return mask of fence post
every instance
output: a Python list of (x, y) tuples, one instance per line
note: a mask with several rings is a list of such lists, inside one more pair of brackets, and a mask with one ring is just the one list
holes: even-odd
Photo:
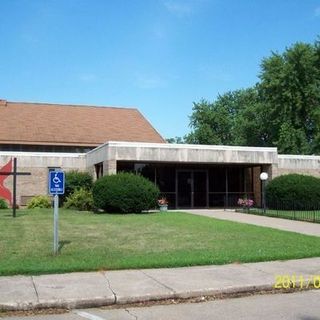
[(293, 201), (293, 216), (294, 220), (296, 220), (296, 216), (295, 207), (295, 201)]

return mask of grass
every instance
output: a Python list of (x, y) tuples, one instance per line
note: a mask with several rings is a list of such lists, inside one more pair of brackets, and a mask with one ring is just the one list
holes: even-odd
[(320, 237), (315, 237), (266, 228), (215, 219), (176, 212), (120, 215), (116, 214), (97, 214), (60, 209), (60, 239), (61, 249), (59, 255), (53, 256), (52, 252), (53, 216), (52, 209), (17, 210), (17, 218), (13, 219), (9, 210), (0, 210), (0, 275), (57, 273), (79, 271), (133, 268), (169, 267), (214, 264), (223, 264), (239, 262), (249, 262), (310, 257), (320, 256)]

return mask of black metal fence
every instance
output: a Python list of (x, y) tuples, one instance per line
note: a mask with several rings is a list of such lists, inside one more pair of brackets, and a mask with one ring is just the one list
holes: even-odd
[(298, 201), (290, 201), (282, 200), (280, 201), (266, 202), (266, 208), (253, 206), (252, 208), (242, 207), (237, 210), (242, 212), (267, 216), (276, 217), (294, 220), (305, 221), (309, 222), (320, 223), (320, 203), (305, 203)]

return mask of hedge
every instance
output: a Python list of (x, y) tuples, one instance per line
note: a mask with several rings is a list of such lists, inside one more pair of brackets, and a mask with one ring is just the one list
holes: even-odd
[(101, 209), (107, 212), (120, 213), (140, 213), (144, 210), (148, 210), (156, 207), (159, 194), (159, 190), (157, 186), (147, 179), (139, 175), (136, 175), (132, 173), (126, 173), (122, 172), (115, 175), (105, 176), (99, 179), (94, 183), (93, 190), (93, 194), (94, 204), (96, 208)]
[(91, 190), (93, 185), (93, 179), (91, 175), (87, 172), (82, 172), (75, 170), (71, 170), (73, 171), (66, 172), (65, 183), (65, 193), (64, 195), (60, 197), (60, 203), (63, 204), (67, 197), (74, 193), (77, 190), (83, 188), (81, 189)]
[(267, 204), (269, 208), (280, 208), (289, 210), (294, 209), (310, 209), (316, 206), (319, 207), (320, 203), (320, 179), (312, 176), (303, 175), (299, 174), (289, 174), (287, 175), (279, 176), (269, 182), (266, 187), (266, 196)]

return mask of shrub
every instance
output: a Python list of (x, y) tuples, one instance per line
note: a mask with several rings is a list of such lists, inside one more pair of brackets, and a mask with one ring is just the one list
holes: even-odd
[(72, 194), (67, 197), (64, 204), (64, 207), (68, 209), (76, 209), (82, 211), (91, 211), (94, 207), (93, 203), (93, 199), (92, 192), (86, 189), (82, 188), (75, 190)]
[(4, 199), (0, 198), (0, 209), (8, 209), (8, 204), (7, 203)]
[(143, 210), (147, 210), (153, 208), (157, 205), (157, 199), (159, 195), (159, 189), (150, 181), (142, 176), (129, 173), (119, 173), (115, 175), (105, 176), (99, 179), (94, 183), (93, 190), (94, 205), (98, 208), (108, 212), (114, 212), (127, 213), (132, 212), (139, 213)]
[(50, 197), (43, 195), (39, 195), (34, 197), (29, 201), (28, 200), (27, 207), (28, 209), (39, 208), (51, 208), (51, 202), (52, 202)]
[(66, 173), (65, 190), (68, 195), (72, 193), (77, 189), (83, 188), (88, 190), (92, 189), (93, 184), (93, 180), (91, 175), (87, 172), (80, 172), (76, 170), (73, 170)]
[(320, 179), (315, 177), (311, 176), (296, 174), (290, 174), (277, 177), (268, 183), (266, 187), (266, 198), (268, 206), (271, 208), (282, 207), (280, 208), (288, 210), (295, 209), (310, 209), (315, 206), (319, 206), (320, 200)]
[(67, 197), (73, 193), (78, 189), (82, 188), (84, 189), (91, 190), (93, 185), (93, 179), (91, 175), (87, 172), (80, 172), (76, 170), (71, 170), (73, 171), (66, 172), (65, 181), (65, 193), (64, 195), (60, 197), (62, 204), (66, 199)]

